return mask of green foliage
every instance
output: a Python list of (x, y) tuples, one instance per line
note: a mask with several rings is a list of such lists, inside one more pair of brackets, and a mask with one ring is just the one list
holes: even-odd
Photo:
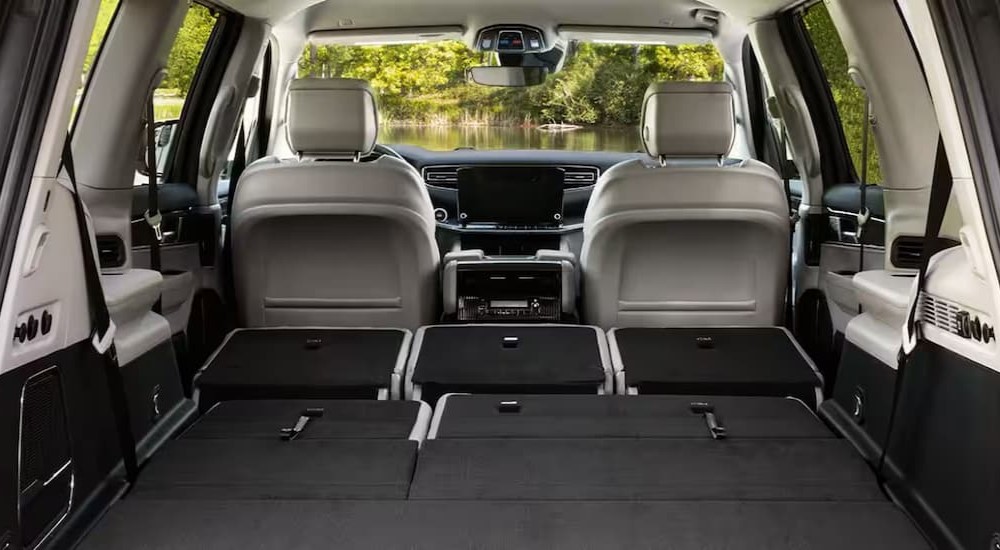
[[(865, 128), (865, 107), (867, 99), (864, 91), (855, 84), (848, 74), (849, 65), (846, 51), (824, 3), (819, 3), (807, 10), (804, 16), (804, 21), (824, 70), (843, 128), (849, 151), (853, 160), (858, 178), (862, 177), (863, 135)], [(877, 183), (883, 180), (878, 154), (873, 135), (870, 134), (868, 148), (868, 183)]]
[(713, 46), (644, 47), (586, 44), (577, 45), (562, 71), (550, 77), (543, 85), (526, 89), (494, 89), (468, 84), (464, 76), (468, 68), (486, 63), (484, 56), (457, 42), (373, 47), (307, 46), (299, 65), (299, 76), (349, 77), (369, 80), (379, 93), (380, 109), (385, 120), (406, 124), (460, 124), (464, 125), (509, 124), (527, 125), (554, 122), (593, 125), (637, 125), (643, 91), (654, 80), (718, 80), (722, 78), (723, 62)]
[[(156, 107), (157, 120), (178, 117), (203, 53), (216, 22), (216, 16), (207, 8), (202, 5), (191, 3), (168, 59), (165, 78), (157, 92)], [(119, 4), (119, 0), (102, 0), (84, 63), (84, 75), (88, 74), (95, 60), (97, 53), (105, 39)]]
[(189, 90), (202, 55), (216, 23), (216, 16), (207, 8), (199, 4), (191, 4), (189, 8), (168, 59), (165, 78), (161, 84), (161, 88), (175, 88), (181, 90), (184, 96)]

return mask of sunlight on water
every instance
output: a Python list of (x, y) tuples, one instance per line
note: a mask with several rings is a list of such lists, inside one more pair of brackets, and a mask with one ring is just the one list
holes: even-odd
[(633, 152), (640, 151), (642, 147), (637, 129), (626, 127), (589, 127), (567, 132), (545, 132), (535, 128), (487, 126), (386, 126), (381, 129), (379, 139), (380, 143), (415, 145), (431, 150), (445, 151), (460, 148), (472, 148), (480, 150), (499, 149), (515, 150), (520, 149)]

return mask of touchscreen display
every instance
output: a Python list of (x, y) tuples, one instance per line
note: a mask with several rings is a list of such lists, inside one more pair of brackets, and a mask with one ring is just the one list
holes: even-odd
[(561, 168), (539, 167), (505, 167), (485, 166), (458, 169), (458, 203), (461, 223), (475, 223), (517, 224), (530, 225), (560, 225), (562, 220), (564, 173)]

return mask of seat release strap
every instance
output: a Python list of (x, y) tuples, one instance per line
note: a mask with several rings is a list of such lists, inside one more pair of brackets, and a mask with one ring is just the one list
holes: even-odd
[(721, 423), (715, 413), (715, 407), (711, 403), (703, 402), (694, 402), (690, 404), (691, 412), (698, 415), (702, 415), (707, 425), (710, 436), (716, 440), (725, 439), (727, 436), (727, 430)]
[(305, 429), (312, 419), (324, 416), (324, 408), (308, 408), (303, 410), (295, 425), (290, 428), (283, 428), (281, 431), (281, 439), (284, 441), (290, 441), (296, 439)]

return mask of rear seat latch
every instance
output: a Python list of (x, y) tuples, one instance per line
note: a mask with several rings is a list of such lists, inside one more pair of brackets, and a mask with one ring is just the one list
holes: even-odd
[(502, 338), (502, 347), (506, 349), (513, 349), (519, 347), (519, 338), (515, 336), (507, 336)]
[(310, 421), (315, 418), (319, 418), (323, 416), (324, 412), (324, 408), (308, 408), (303, 410), (294, 427), (281, 429), (281, 437), (283, 441), (290, 441), (295, 439), (303, 432)]
[(713, 439), (725, 439), (727, 435), (727, 430), (720, 422), (715, 413), (715, 409), (712, 404), (704, 402), (694, 402), (690, 405), (692, 413), (702, 415), (708, 427), (709, 433)]
[(714, 340), (709, 336), (700, 336), (695, 339), (697, 347), (701, 349), (715, 349)]

